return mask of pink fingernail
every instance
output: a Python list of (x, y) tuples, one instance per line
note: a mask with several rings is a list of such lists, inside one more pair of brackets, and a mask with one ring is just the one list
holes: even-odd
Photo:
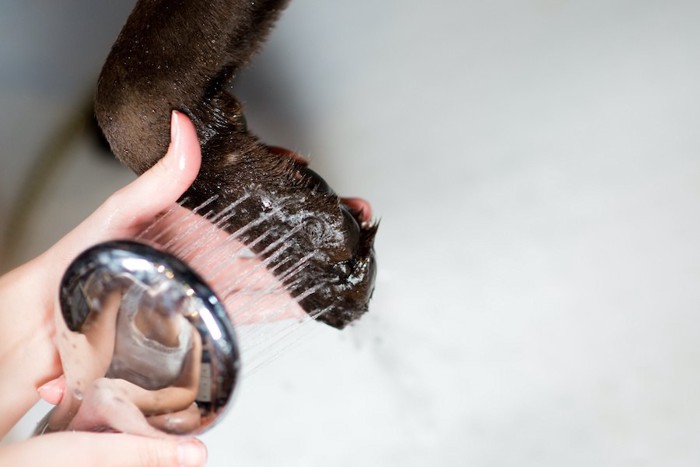
[(182, 171), (185, 169), (186, 159), (184, 152), (185, 151), (181, 151), (180, 133), (180, 112), (173, 110), (171, 117), (171, 142), (172, 146), (171, 150), (175, 151), (178, 162), (178, 169)]
[(207, 458), (207, 452), (205, 447), (198, 439), (187, 439), (180, 442), (177, 448), (178, 462), (181, 467), (196, 467), (205, 465)]
[(55, 405), (59, 403), (63, 397), (65, 386), (64, 378), (62, 376), (61, 378), (51, 381), (45, 384), (38, 388), (38, 392), (41, 398), (50, 403)]

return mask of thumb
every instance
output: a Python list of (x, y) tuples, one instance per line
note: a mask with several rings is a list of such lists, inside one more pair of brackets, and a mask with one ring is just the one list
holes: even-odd
[(171, 121), (171, 142), (166, 155), (134, 181), (110, 197), (107, 204), (113, 216), (117, 211), (116, 223), (137, 223), (145, 221), (152, 221), (153, 217), (166, 209), (171, 207), (192, 183), (197, 176), (201, 163), (201, 151), (194, 124), (184, 115), (174, 110)]
[(153, 221), (156, 215), (173, 206), (197, 176), (201, 163), (201, 152), (194, 124), (183, 114), (173, 111), (171, 129), (171, 143), (166, 155), (151, 168), (135, 180), (109, 197), (97, 210), (49, 250), (48, 261), (50, 271), (62, 273), (67, 264), (81, 251), (87, 247), (100, 242), (117, 238), (129, 238), (141, 232), (144, 227)]
[(199, 441), (193, 438), (184, 438), (170, 437), (155, 439), (124, 434), (75, 432), (61, 432), (36, 437), (25, 441), (0, 448), (0, 465), (43, 465), (50, 466), (91, 467), (97, 465), (106, 467), (119, 466), (149, 467), (172, 466), (194, 467), (206, 465), (206, 447)]

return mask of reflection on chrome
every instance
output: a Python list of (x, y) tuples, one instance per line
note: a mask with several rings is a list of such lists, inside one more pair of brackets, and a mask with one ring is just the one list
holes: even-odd
[(37, 434), (65, 430), (98, 431), (116, 431), (143, 435), (200, 433), (210, 427), (223, 413), (230, 402), (240, 369), (240, 361), (236, 338), (223, 306), (209, 286), (183, 262), (168, 254), (141, 243), (126, 241), (113, 241), (98, 245), (84, 252), (70, 265), (61, 282), (60, 296), (61, 314), (57, 318), (57, 342), (66, 381), (66, 388), (62, 401), (42, 421), (36, 430)]

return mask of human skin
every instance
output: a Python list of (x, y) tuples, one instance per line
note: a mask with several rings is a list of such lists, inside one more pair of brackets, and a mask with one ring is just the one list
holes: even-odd
[[(195, 129), (185, 116), (174, 112), (172, 117), (171, 143), (165, 157), (136, 180), (112, 195), (89, 217), (43, 254), (0, 278), (0, 394), (0, 437), (4, 437), (11, 428), (39, 399), (39, 388), (61, 376), (62, 370), (54, 339), (56, 331), (57, 293), (62, 275), (70, 262), (81, 252), (94, 244), (114, 239), (133, 238), (160, 213), (172, 206), (194, 180), (200, 168), (201, 155)], [(112, 465), (203, 465), (206, 459), (205, 447), (198, 440), (164, 435), (160, 438), (147, 438), (123, 434), (76, 433), (49, 434), (0, 448), (0, 465), (69, 465), (73, 466)]]
[[(191, 335), (191, 345), (182, 363), (180, 374), (165, 387), (154, 390), (145, 389), (120, 377), (106, 377), (115, 352), (117, 319), (121, 304), (122, 290), (115, 290), (105, 298), (99, 311), (95, 310), (87, 317), (83, 333), (72, 333), (60, 319), (57, 325), (58, 334), (64, 336), (61, 341), (62, 362), (66, 377), (40, 388), (40, 396), (49, 402), (60, 405), (52, 412), (48, 426), (50, 431), (68, 430), (95, 431), (106, 425), (119, 432), (155, 436), (160, 435), (146, 421), (145, 416), (161, 416), (148, 421), (151, 425), (172, 432), (186, 433), (188, 430), (175, 426), (174, 420), (185, 426), (197, 428), (200, 418), (199, 411), (190, 410), (198, 392), (202, 347), (199, 335), (184, 319), (174, 320), (167, 314), (137, 310), (133, 321), (143, 335), (166, 345), (170, 339), (171, 348), (177, 346), (181, 325), (185, 325)], [(81, 396), (77, 397), (74, 392), (79, 386), (82, 381)], [(140, 324), (138, 319), (141, 315), (147, 315)], [(72, 389), (65, 392), (66, 386)]]

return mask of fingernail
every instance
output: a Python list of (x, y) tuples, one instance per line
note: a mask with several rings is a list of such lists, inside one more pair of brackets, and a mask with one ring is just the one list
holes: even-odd
[(51, 381), (45, 384), (38, 388), (38, 392), (41, 398), (50, 403), (55, 405), (59, 403), (63, 396), (65, 385), (63, 375), (59, 378)]
[(188, 439), (180, 442), (177, 449), (178, 459), (179, 465), (182, 467), (197, 467), (205, 465), (207, 458), (207, 452), (205, 447), (198, 439)]
[(53, 403), (54, 400), (60, 400), (63, 391), (54, 384), (49, 383), (38, 388), (38, 392), (41, 398), (49, 402)]
[(173, 111), (171, 117), (171, 139), (172, 149), (175, 153), (178, 161), (178, 170), (184, 170), (186, 162), (186, 159), (184, 151), (181, 151), (180, 132), (180, 113), (177, 111)]

